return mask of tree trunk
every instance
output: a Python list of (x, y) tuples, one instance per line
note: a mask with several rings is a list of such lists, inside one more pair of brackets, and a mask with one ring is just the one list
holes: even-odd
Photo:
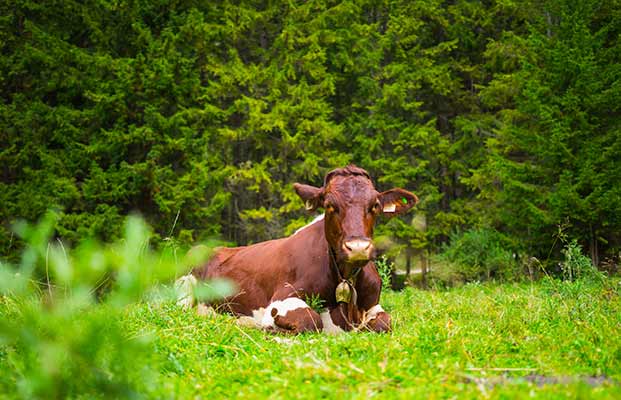
[(597, 267), (599, 264), (599, 255), (596, 234), (594, 233), (592, 225), (590, 225), (590, 234), (589, 247), (591, 260), (594, 267)]
[(410, 277), (411, 269), (411, 253), (409, 249), (407, 249), (406, 252), (406, 280)]
[(422, 287), (427, 288), (427, 259), (424, 248), (420, 254), (421, 275), (421, 281)]

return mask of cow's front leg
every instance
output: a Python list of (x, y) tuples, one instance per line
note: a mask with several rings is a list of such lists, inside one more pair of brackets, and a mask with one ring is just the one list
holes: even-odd
[(381, 305), (377, 304), (366, 310), (355, 309), (351, 319), (348, 317), (348, 305), (341, 302), (338, 306), (330, 310), (329, 314), (321, 316), (324, 320), (324, 331), (331, 333), (338, 333), (343, 331), (358, 330), (367, 330), (375, 332), (387, 332), (391, 331), (391, 318), (389, 314), (384, 311)]
[[(335, 308), (330, 309), (328, 317), (332, 324), (341, 330), (336, 332), (349, 331), (355, 329), (360, 322), (360, 313), (357, 307), (353, 307), (350, 318), (350, 305), (346, 303), (339, 303)], [(325, 320), (323, 325), (326, 326)]]
[(308, 306), (306, 302), (296, 297), (290, 297), (283, 300), (274, 301), (268, 305), (262, 318), (260, 324), (263, 328), (286, 332), (295, 334), (309, 331), (318, 332), (323, 329), (322, 319), (318, 313)]
[(361, 271), (356, 284), (356, 289), (358, 293), (357, 305), (363, 312), (361, 326), (362, 327), (375, 332), (387, 332), (391, 331), (391, 318), (389, 314), (384, 311), (379, 303), (382, 285), (381, 279), (373, 262), (369, 262)]
[(381, 305), (377, 304), (365, 312), (363, 321), (362, 326), (367, 329), (371, 331), (378, 332), (391, 332), (391, 316), (382, 309)]

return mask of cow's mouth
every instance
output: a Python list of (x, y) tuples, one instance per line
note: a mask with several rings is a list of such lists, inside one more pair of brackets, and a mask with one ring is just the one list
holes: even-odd
[(337, 270), (340, 279), (349, 279), (358, 274), (362, 268), (374, 259), (374, 249), (372, 249), (364, 255), (359, 254), (353, 257), (350, 257), (350, 253), (343, 251), (343, 247), (341, 247), (341, 251), (334, 251), (330, 246), (330, 253), (333, 265)]
[(349, 279), (357, 275), (363, 267), (365, 267), (369, 262), (373, 260), (373, 257), (361, 257), (353, 259), (348, 258), (344, 257), (340, 263), (338, 263), (338, 267), (342, 278)]
[(348, 263), (343, 263), (339, 268), (341, 272), (343, 278), (348, 280), (353, 277), (357, 275), (360, 271), (368, 262), (368, 261), (364, 262)]

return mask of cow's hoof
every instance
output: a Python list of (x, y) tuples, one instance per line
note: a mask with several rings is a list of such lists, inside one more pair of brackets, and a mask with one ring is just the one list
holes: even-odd
[(389, 314), (385, 312), (379, 312), (374, 318), (369, 320), (366, 326), (370, 331), (379, 332), (391, 332), (391, 318)]
[(347, 315), (347, 304), (343, 303), (339, 303), (338, 307), (331, 309), (329, 314), (333, 324), (339, 328), (344, 331), (349, 331), (355, 328), (354, 327), (353, 324), (348, 320)]
[(272, 316), (274, 319), (275, 326), (288, 332), (296, 334), (306, 332), (320, 332), (323, 328), (323, 323), (319, 314), (310, 308), (299, 308), (297, 309), (288, 311), (285, 315), (279, 315), (275, 309), (272, 310)]
[(369, 309), (364, 314), (364, 318), (362, 322), (361, 327), (370, 331), (377, 332), (391, 332), (391, 318), (389, 314), (384, 311), (381, 305), (377, 304)]
[[(267, 306), (260, 319), (260, 324), (262, 328), (276, 332), (299, 333), (309, 331), (320, 331), (323, 327), (320, 315), (313, 310), (302, 300), (296, 297), (291, 297), (283, 300), (274, 301)], [(257, 316), (261, 313), (257, 312)]]

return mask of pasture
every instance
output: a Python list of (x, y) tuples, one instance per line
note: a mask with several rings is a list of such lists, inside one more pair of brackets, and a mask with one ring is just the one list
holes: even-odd
[(373, 398), (493, 398), (534, 396), (544, 398), (619, 398), (621, 394), (621, 302), (619, 281), (604, 286), (547, 281), (537, 284), (495, 285), (472, 285), (445, 291), (426, 291), (410, 288), (400, 293), (392, 292), (384, 294), (383, 303), (395, 320), (394, 332), (390, 334), (350, 333), (334, 336), (317, 334), (283, 337), (238, 327), (231, 316), (206, 317), (182, 312), (173, 306), (155, 307), (143, 304), (129, 310), (127, 322), (128, 328), (133, 334), (150, 336), (160, 358), (163, 383), (160, 395), (184, 398)]
[[(63, 326), (40, 328), (49, 333), (51, 346), (54, 342), (54, 333), (82, 335), (84, 339), (75, 343), (95, 350), (83, 350), (93, 358), (89, 361), (66, 359), (56, 380), (43, 387), (52, 397), (88, 398), (109, 396), (139, 398), (390, 398), (615, 398), (621, 397), (621, 286), (619, 280), (607, 280), (599, 283), (567, 282), (547, 279), (536, 283), (506, 284), (471, 284), (447, 290), (424, 290), (408, 288), (401, 292), (384, 292), (382, 304), (394, 317), (394, 331), (389, 334), (359, 332), (330, 336), (324, 334), (276, 335), (238, 326), (233, 317), (225, 315), (203, 316), (182, 310), (170, 301), (133, 303), (116, 311), (107, 306), (93, 307), (87, 312), (75, 315)], [(49, 362), (49, 357), (33, 357), (33, 353), (5, 343), (0, 345), (0, 391), (4, 399), (36, 396), (46, 365), (39, 370), (27, 362)], [(28, 300), (3, 297), (0, 301), (0, 315), (11, 320), (28, 319)], [(88, 340), (93, 321), (99, 321), (93, 335), (113, 344), (107, 347)], [(101, 374), (94, 382), (87, 376), (93, 373)], [(117, 340), (109, 332), (122, 332)], [(104, 384), (120, 380), (116, 387)]]

